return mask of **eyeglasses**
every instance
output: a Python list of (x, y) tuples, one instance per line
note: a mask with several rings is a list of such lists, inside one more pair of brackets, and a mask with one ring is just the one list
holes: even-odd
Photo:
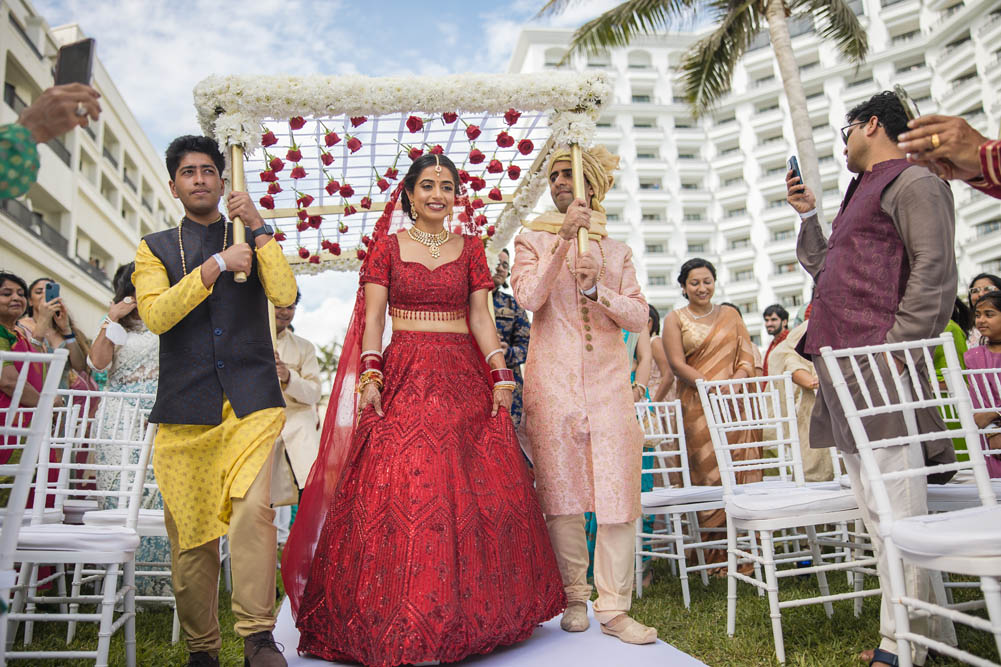
[(997, 291), (998, 287), (991, 285), (988, 286), (980, 287), (970, 289), (969, 292), (971, 295), (978, 294), (982, 294), (990, 292)]
[[(864, 124), (869, 121), (857, 121), (841, 128), (840, 131), (843, 141), (846, 145), (851, 132), (851, 128), (858, 125)], [(845, 130), (849, 130), (847, 134)]]

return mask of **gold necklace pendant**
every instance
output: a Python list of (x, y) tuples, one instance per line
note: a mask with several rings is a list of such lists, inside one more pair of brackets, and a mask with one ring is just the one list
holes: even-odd
[(409, 237), (413, 240), (428, 247), (430, 255), (436, 259), (440, 257), (440, 246), (447, 242), (449, 238), (449, 232), (445, 227), (439, 232), (433, 234), (416, 228), (416, 226), (412, 226), (406, 230)]

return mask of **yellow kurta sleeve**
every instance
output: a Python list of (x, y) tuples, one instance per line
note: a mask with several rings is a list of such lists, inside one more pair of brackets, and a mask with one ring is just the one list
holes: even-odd
[(255, 250), (258, 262), (258, 276), (264, 288), (266, 296), (275, 306), (284, 307), (291, 305), (295, 301), (297, 294), (297, 287), (294, 275), (277, 241), (272, 239), (263, 246)]
[(136, 254), (135, 269), (132, 280), (136, 290), (137, 306), (142, 319), (150, 331), (158, 335), (168, 331), (179, 322), (208, 296), (212, 293), (212, 287), (206, 288), (202, 282), (200, 264), (175, 285), (171, 286), (167, 272), (161, 261), (151, 251), (145, 241), (141, 241)]

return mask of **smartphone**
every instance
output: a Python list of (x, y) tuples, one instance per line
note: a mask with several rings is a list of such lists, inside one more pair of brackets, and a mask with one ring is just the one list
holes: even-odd
[(48, 282), (45, 286), (45, 298), (46, 302), (52, 301), (54, 299), (60, 297), (60, 287), (59, 283), (53, 282)]
[(803, 180), (798, 161), (797, 157), (794, 155), (789, 158), (787, 163), (788, 167), (793, 173), (794, 176), (800, 179), (800, 184), (803, 184)]
[(894, 91), (900, 102), (908, 119), (908, 121), (913, 120), (920, 115), (917, 105), (900, 84), (896, 84), (894, 87)]
[(59, 49), (55, 68), (54, 82), (56, 86), (73, 83), (91, 84), (95, 46), (96, 42), (92, 37), (77, 42), (65, 45)]

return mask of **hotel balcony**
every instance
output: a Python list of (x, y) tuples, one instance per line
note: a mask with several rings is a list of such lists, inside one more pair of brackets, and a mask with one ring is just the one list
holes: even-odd
[(920, 0), (881, 0), (879, 12), (879, 16), (889, 29), (901, 24), (913, 21), (921, 9), (921, 4)]
[(748, 190), (747, 183), (742, 180), (740, 183), (727, 186), (722, 186), (715, 193), (715, 200), (724, 207), (728, 207), (738, 203), (745, 204), (748, 194)]
[(765, 207), (760, 214), (761, 219), (764, 224), (769, 227), (781, 223), (795, 222), (798, 218), (796, 213), (789, 205), (779, 207)]
[(740, 129), (740, 125), (735, 118), (724, 123), (718, 124), (714, 124), (708, 131), (708, 136), (712, 141), (717, 142), (722, 139), (739, 136)]
[(893, 83), (903, 86), (912, 96), (916, 94), (917, 90), (927, 90), (930, 85), (931, 79), (931, 71), (926, 65), (902, 71), (896, 71), (893, 76)]
[(679, 157), (676, 164), (677, 171), (682, 177), (689, 176), (701, 177), (707, 174), (708, 170), (708, 166), (706, 161), (700, 158), (681, 158)]
[(732, 217), (723, 217), (717, 224), (719, 231), (723, 233), (732, 232), (743, 229), (751, 229), (751, 218), (746, 212)]
[(984, 16), (984, 23), (977, 29), (976, 33), (981, 43), (985, 45), (997, 45), (1001, 40), (1001, 9), (998, 9)]
[(731, 248), (727, 245), (721, 254), (722, 265), (729, 266), (736, 264), (751, 264), (757, 255), (756, 249), (749, 244), (743, 247)]
[[(683, 205), (694, 207), (704, 207), (709, 205), (712, 200), (712, 195), (707, 191), (703, 189), (681, 189), (679, 193), (679, 199)], [(663, 191), (669, 194), (670, 191)], [(685, 223), (686, 227), (688, 223)]]
[(754, 158), (760, 162), (772, 158), (782, 157), (786, 156), (789, 150), (788, 142), (783, 138), (760, 143), (754, 148), (753, 153)]
[(714, 170), (718, 172), (745, 165), (745, 154), (739, 147), (729, 152), (719, 154), (711, 160)]
[(952, 82), (942, 99), (942, 112), (948, 115), (957, 115), (963, 113), (974, 99), (982, 99), (980, 92), (980, 88), (981, 84), (980, 77), (975, 74), (972, 77), (957, 81)]
[(946, 79), (950, 79), (961, 74), (972, 60), (975, 52), (972, 40), (950, 47), (946, 47), (940, 53), (937, 58), (935, 68), (938, 75)]
[(779, 130), (782, 128), (786, 115), (780, 107), (761, 113), (755, 113), (751, 118), (751, 124), (756, 132), (768, 130)]

